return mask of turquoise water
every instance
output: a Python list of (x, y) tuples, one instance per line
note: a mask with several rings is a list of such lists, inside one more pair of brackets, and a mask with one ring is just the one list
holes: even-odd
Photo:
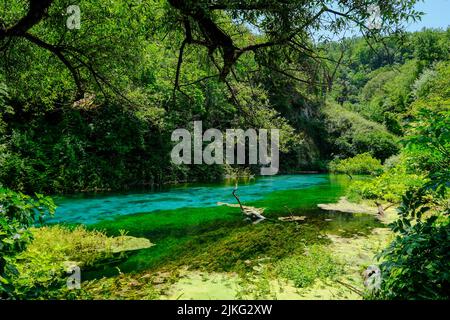
[[(191, 184), (180, 187), (174, 187), (162, 192), (145, 192), (98, 195), (80, 195), (55, 199), (58, 206), (55, 216), (46, 222), (53, 223), (71, 223), (94, 224), (106, 220), (113, 220), (121, 216), (143, 213), (151, 214), (153, 212), (186, 208), (197, 208), (216, 207), (218, 202), (237, 203), (231, 193), (234, 186), (225, 182), (220, 184), (202, 185)], [(262, 199), (273, 192), (291, 190), (298, 190), (308, 188), (313, 186), (326, 184), (329, 179), (327, 175), (291, 175), (287, 176), (262, 177), (246, 184), (240, 184), (238, 191), (240, 198), (243, 202), (251, 202)]]
[[(122, 258), (117, 264), (108, 264), (95, 270), (84, 273), (85, 278), (99, 277), (117, 274), (118, 270), (126, 272), (164, 268), (168, 265), (204, 265), (213, 270), (229, 270), (241, 265), (243, 261), (275, 252), (282, 251), (283, 247), (295, 243), (314, 242), (321, 241), (323, 233), (336, 233), (343, 236), (351, 236), (368, 232), (379, 224), (374, 216), (326, 212), (318, 208), (316, 204), (336, 202), (344, 193), (349, 181), (348, 177), (329, 175), (310, 174), (306, 175), (291, 175), (259, 178), (239, 183), (238, 194), (242, 202), (247, 205), (265, 209), (264, 215), (270, 219), (256, 225), (244, 220), (239, 208), (218, 206), (217, 202), (236, 204), (236, 199), (231, 195), (235, 185), (231, 181), (212, 184), (187, 184), (155, 192), (147, 191), (107, 194), (76, 195), (56, 198), (57, 208), (55, 216), (46, 222), (51, 223), (85, 224), (90, 229), (103, 230), (107, 235), (116, 236), (124, 232), (131, 236), (147, 238), (156, 246), (131, 253)], [(277, 223), (277, 217), (293, 215), (307, 216), (306, 221), (301, 224), (302, 230), (298, 231), (292, 223)]]

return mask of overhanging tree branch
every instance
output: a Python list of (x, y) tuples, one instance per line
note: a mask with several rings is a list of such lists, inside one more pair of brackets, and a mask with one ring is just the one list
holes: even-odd
[(42, 20), (46, 16), (48, 9), (54, 0), (29, 0), (28, 2), (29, 4), (27, 14), (23, 17), (13, 26), (0, 28), (0, 40), (13, 36), (21, 36), (28, 32), (31, 28)]
[(65, 56), (64, 53), (64, 49), (61, 47), (52, 45), (28, 33), (24, 33), (22, 36), (26, 39), (38, 46), (51, 52), (64, 64), (71, 74), (77, 88), (76, 98), (78, 99), (82, 97), (84, 91), (82, 82), (81, 77), (79, 72)]

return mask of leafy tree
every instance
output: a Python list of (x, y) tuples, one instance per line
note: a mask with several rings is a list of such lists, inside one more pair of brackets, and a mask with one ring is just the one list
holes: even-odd
[(422, 31), (417, 33), (413, 37), (413, 42), (415, 50), (414, 55), (420, 62), (426, 66), (430, 65), (434, 62), (447, 59), (450, 52), (448, 51), (449, 49), (447, 40), (444, 36), (444, 34), (435, 30), (430, 29), (426, 29)]
[(418, 75), (418, 69), (415, 60), (411, 60), (399, 67), (392, 67), (377, 70), (373, 78), (369, 80), (362, 90), (362, 94), (359, 112), (369, 119), (385, 124), (391, 132), (399, 133), (398, 119), (391, 115), (398, 114), (402, 114), (406, 113), (413, 99), (411, 91), (411, 87), (414, 83)]
[(372, 179), (363, 181), (359, 180), (352, 182), (347, 191), (349, 199), (355, 201), (359, 201), (363, 199), (385, 202), (392, 204), (400, 204), (403, 196), (405, 192), (411, 189), (417, 190), (423, 183), (424, 179), (423, 175), (407, 167), (407, 159), (401, 156), (399, 161), (392, 166), (388, 163), (385, 163), (384, 170), (380, 175)]
[(323, 109), (326, 116), (326, 128), (328, 135), (327, 139), (330, 145), (331, 150), (334, 155), (342, 158), (346, 158), (369, 152), (374, 157), (383, 161), (398, 152), (397, 138), (386, 130), (384, 126), (367, 120), (358, 114), (333, 105)]
[[(417, 18), (421, 15), (414, 10), (415, 0), (405, 1), (385, 2), (380, 6), (383, 23), (381, 29), (376, 32), (367, 28), (366, 23), (370, 14), (367, 9), (373, 2), (367, 0), (357, 4), (343, 1), (336, 4), (332, 1), (325, 0), (307, 1), (299, 0), (288, 2), (268, 1), (213, 1), (173, 0), (126, 4), (120, 1), (114, 1), (107, 5), (86, 1), (80, 4), (82, 11), (88, 14), (83, 20), (86, 25), (80, 33), (68, 33), (61, 15), (70, 3), (64, 0), (28, 0), (28, 6), (22, 1), (13, 1), (5, 7), (4, 19), (0, 29), (0, 41), (6, 42), (3, 51), (11, 45), (20, 50), (30, 50), (42, 59), (45, 51), (59, 61), (57, 68), (64, 67), (65, 75), (69, 74), (73, 80), (71, 86), (76, 88), (76, 97), (80, 98), (87, 88), (89, 77), (91, 82), (111, 89), (125, 83), (121, 71), (125, 68), (133, 69), (142, 51), (137, 49), (147, 38), (150, 30), (163, 29), (168, 32), (176, 32), (175, 38), (179, 44), (179, 54), (175, 73), (174, 88), (180, 90), (180, 78), (185, 52), (189, 46), (200, 47), (208, 52), (207, 56), (217, 68), (219, 80), (225, 81), (238, 60), (247, 53), (257, 54), (265, 49), (287, 46), (300, 52), (305, 56), (311, 56), (311, 49), (303, 44), (308, 42), (309, 34), (325, 29), (337, 34), (351, 26), (357, 26), (368, 36), (385, 33), (404, 20)], [(260, 37), (242, 35), (245, 28), (243, 21), (265, 35)], [(113, 61), (122, 67), (109, 68), (108, 58), (118, 55)], [(96, 22), (105, 17), (110, 17), (100, 24)], [(228, 22), (226, 27), (220, 26), (224, 21)], [(154, 17), (154, 23), (147, 22)], [(23, 64), (23, 58), (16, 61)], [(132, 26), (122, 29), (123, 25)], [(127, 50), (133, 48), (133, 54)]]

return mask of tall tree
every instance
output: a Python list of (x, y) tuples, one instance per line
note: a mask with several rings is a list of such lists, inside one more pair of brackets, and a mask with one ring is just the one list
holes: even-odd
[[(179, 78), (182, 71), (183, 55), (187, 45), (199, 46), (207, 49), (209, 57), (218, 70), (218, 76), (221, 81), (226, 81), (240, 57), (247, 52), (260, 53), (271, 48), (281, 49), (286, 46), (302, 54), (320, 60), (320, 56), (311, 44), (310, 39), (321, 40), (334, 39), (349, 28), (356, 27), (369, 39), (397, 31), (404, 20), (417, 18), (421, 15), (413, 9), (417, 0), (360, 0), (356, 1), (340, 0), (297, 0), (285, 1), (263, 0), (243, 0), (239, 1), (223, 0), (161, 0), (162, 1), (130, 2), (123, 6), (124, 15), (112, 18), (121, 19), (115, 23), (132, 23), (127, 20), (139, 15), (139, 23), (146, 24), (150, 23), (146, 18), (152, 6), (161, 5), (165, 8), (166, 21), (174, 31), (181, 31), (184, 35), (180, 44), (177, 68), (174, 83), (175, 89), (180, 88)], [(62, 0), (30, 0), (26, 1), (15, 1), (9, 6), (18, 10), (22, 15), (13, 19), (0, 19), (0, 50), (4, 51), (10, 46), (12, 38), (21, 38), (51, 53), (59, 59), (72, 76), (79, 99), (85, 89), (82, 73), (89, 73), (95, 82), (108, 85), (110, 81), (98, 71), (91, 53), (73, 41), (69, 41), (62, 35), (49, 41), (45, 35), (35, 33), (33, 28), (49, 21), (54, 24), (56, 15), (62, 16), (60, 10), (69, 4)], [(92, 5), (87, 1), (80, 1), (80, 6), (84, 11), (92, 9)], [(284, 70), (277, 70), (288, 76), (292, 76), (291, 72)], [(379, 23), (376, 28), (372, 26), (375, 18)], [(248, 36), (248, 29), (254, 36)], [(60, 9), (51, 11), (54, 6)], [(111, 6), (117, 5), (112, 1)]]

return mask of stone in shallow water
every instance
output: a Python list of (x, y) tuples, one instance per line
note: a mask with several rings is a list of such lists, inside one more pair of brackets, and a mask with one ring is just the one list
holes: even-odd
[(369, 292), (373, 293), (379, 291), (381, 286), (381, 272), (378, 266), (374, 265), (370, 265), (363, 273), (364, 281), (364, 286), (366, 287)]
[(375, 216), (378, 212), (376, 208), (367, 205), (361, 204), (352, 203), (348, 201), (345, 197), (341, 197), (338, 203), (330, 204), (318, 204), (317, 206), (322, 209), (324, 210), (331, 211), (335, 211), (347, 213), (360, 213), (375, 214)]
[(119, 236), (121, 237), (114, 238), (113, 245), (112, 243), (111, 249), (113, 253), (117, 253), (121, 252), (139, 250), (148, 248), (154, 245), (154, 244), (150, 242), (151, 241), (145, 238), (138, 238), (130, 236)]

